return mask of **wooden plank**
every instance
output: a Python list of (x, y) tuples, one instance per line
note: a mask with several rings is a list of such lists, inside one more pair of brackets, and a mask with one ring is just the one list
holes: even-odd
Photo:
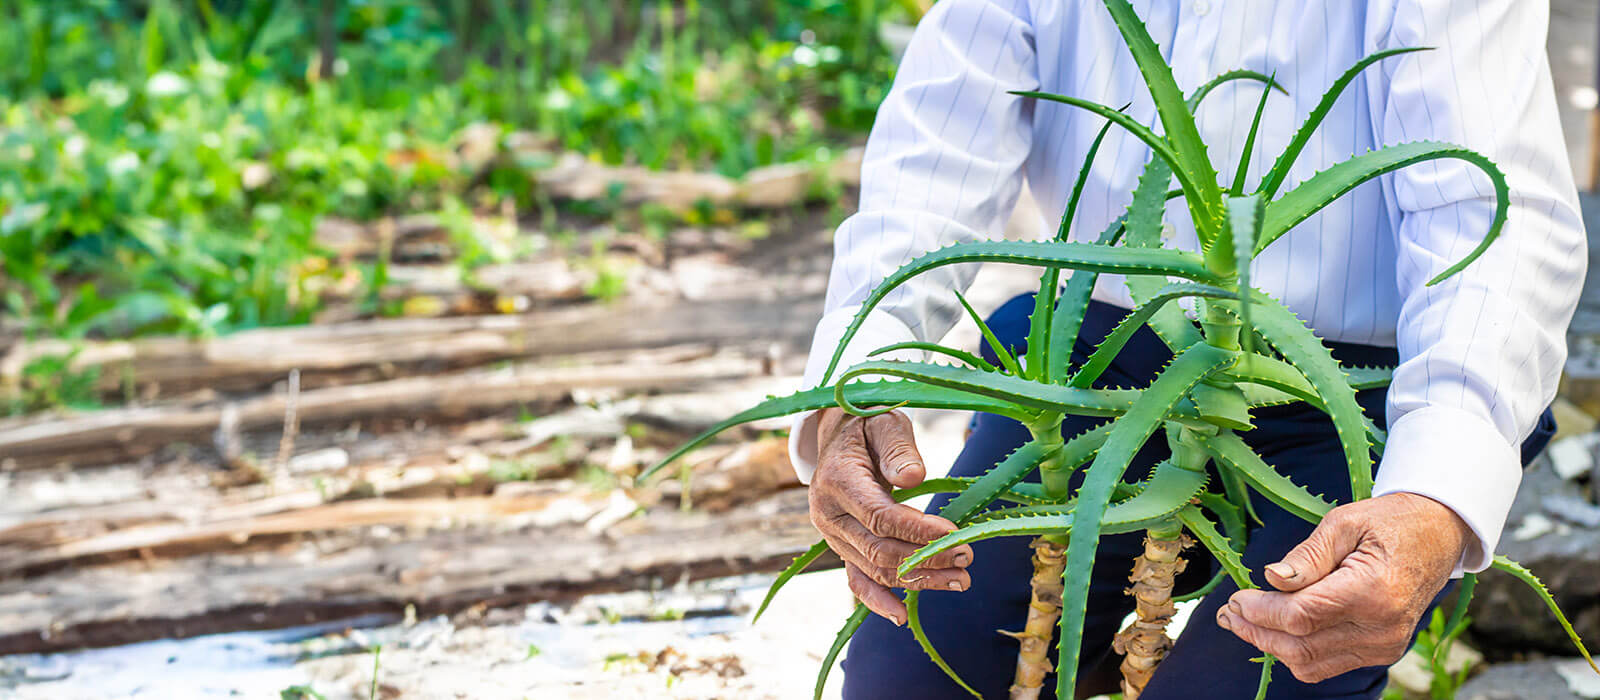
[(530, 359), (591, 352), (657, 348), (686, 343), (732, 343), (761, 339), (803, 349), (821, 309), (821, 285), (809, 282), (799, 286), (763, 284), (720, 290), (719, 298), (694, 303), (675, 299), (639, 299), (613, 305), (595, 304), (526, 314), (415, 319), (385, 319), (310, 326), (250, 330), (215, 339), (153, 338), (130, 341), (76, 342), (53, 340), (18, 342), (0, 360), (0, 397), (13, 387), (30, 361), (43, 356), (72, 355), (74, 371), (98, 370), (102, 392), (117, 396), (129, 381), (142, 396), (153, 386), (167, 396), (203, 389), (225, 392), (256, 391), (282, 380), (291, 369), (300, 369), (305, 388), (439, 371), (515, 359)]
[(302, 541), (275, 551), (220, 554), (174, 560), (154, 558), (102, 566), (65, 568), (39, 577), (0, 582), (0, 654), (50, 651), (246, 629), (265, 629), (372, 614), (399, 615), (411, 604), (421, 616), (452, 613), (472, 606), (505, 607), (602, 591), (652, 588), (692, 579), (777, 570), (819, 538), (808, 520), (804, 490), (790, 490), (715, 516), (659, 508), (595, 535), (581, 526), (501, 531), (485, 528), (432, 533), (404, 541), (349, 537)]
[[(667, 364), (658, 359), (612, 365), (565, 367), (522, 366), (408, 378), (300, 392), (296, 405), (301, 422), (309, 425), (324, 421), (388, 415), (463, 417), (508, 406), (563, 397), (575, 388), (613, 388), (635, 390), (689, 386), (719, 380), (766, 374), (770, 360), (747, 352), (727, 352), (697, 360)], [(282, 422), (287, 402), (282, 395), (265, 395), (227, 405), (211, 402), (104, 410), (63, 418), (0, 426), (0, 457), (15, 468), (46, 466), (68, 459), (72, 464), (89, 464), (146, 454), (171, 442), (204, 442), (219, 425), (229, 405), (236, 414), (236, 427), (245, 430), (277, 425)]]

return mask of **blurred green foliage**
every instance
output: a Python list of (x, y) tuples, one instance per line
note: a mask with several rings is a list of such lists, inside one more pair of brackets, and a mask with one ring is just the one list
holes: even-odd
[[(714, 7), (697, 0), (0, 0), (0, 310), (31, 334), (70, 337), (151, 333), (217, 334), (254, 326), (305, 322), (317, 308), (318, 289), (346, 274), (317, 249), (313, 233), (321, 216), (367, 219), (390, 214), (488, 207), (512, 197), (523, 212), (533, 205), (530, 171), (548, 163), (495, 161), (488, 173), (468, 172), (452, 154), (466, 126), (487, 124), (501, 134), (525, 132), (598, 161), (662, 168), (712, 169), (732, 176), (769, 163), (817, 160), (864, 131), (891, 78), (892, 61), (875, 37), (880, 20), (906, 12), (890, 0), (753, 0)], [(383, 285), (382, 263), (365, 268), (369, 288)]]

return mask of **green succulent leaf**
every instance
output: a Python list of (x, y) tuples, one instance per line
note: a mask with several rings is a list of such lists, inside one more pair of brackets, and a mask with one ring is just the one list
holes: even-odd
[(1289, 94), (1287, 90), (1271, 76), (1252, 70), (1239, 69), (1226, 72), (1212, 79), (1190, 94), (1187, 100), (1187, 105), (1190, 112), (1197, 112), (1201, 104), (1207, 96), (1216, 89), (1229, 82), (1239, 80), (1251, 80), (1262, 83), (1268, 87), (1285, 95)]
[(960, 292), (956, 290), (955, 294), (961, 305), (978, 327), (983, 337), (1005, 369), (1013, 375), (1020, 377), (1025, 376), (1015, 357), (1009, 348), (999, 340), (985, 321), (974, 309)]
[(1258, 253), (1298, 224), (1366, 181), (1417, 163), (1443, 159), (1457, 159), (1476, 166), (1489, 177), (1496, 193), (1496, 209), (1490, 228), (1478, 245), (1465, 257), (1427, 282), (1432, 286), (1455, 274), (1477, 259), (1499, 235), (1506, 219), (1510, 201), (1509, 187), (1505, 175), (1491, 160), (1475, 152), (1455, 145), (1433, 142), (1416, 142), (1391, 146), (1355, 157), (1330, 167), (1307, 180), (1268, 206), (1260, 240), (1255, 248)]
[(1289, 146), (1283, 151), (1257, 191), (1269, 199), (1275, 196), (1287, 177), (1290, 169), (1308, 144), (1317, 128), (1331, 111), (1343, 91), (1368, 67), (1386, 58), (1431, 49), (1424, 47), (1410, 47), (1380, 51), (1361, 59), (1336, 80), (1291, 139)]
[(752, 618), (752, 624), (759, 620), (774, 598), (777, 592), (789, 581), (827, 552), (829, 548), (826, 541), (818, 541), (804, 552), (796, 557), (794, 561), (781, 572), (770, 586), (763, 600)]
[(1226, 432), (1213, 436), (1201, 436), (1201, 440), (1220, 462), (1221, 468), (1233, 470), (1259, 493), (1291, 514), (1316, 524), (1334, 506), (1321, 498), (1314, 495), (1269, 465), (1236, 435)]
[(1169, 302), (1188, 297), (1198, 297), (1224, 299), (1238, 299), (1235, 293), (1218, 287), (1188, 283), (1177, 283), (1165, 286), (1149, 300), (1143, 303), (1122, 319), (1068, 383), (1072, 387), (1087, 388), (1099, 377), (1121, 351), (1137, 330), (1142, 327)]
[(1595, 661), (1543, 582), (1524, 566), (1502, 555), (1498, 555), (1493, 558), (1492, 568), (1505, 572), (1532, 588), (1540, 597), (1553, 614), (1576, 648), (1596, 673), (1600, 673), (1600, 668)]
[[(841, 401), (852, 400), (846, 387), (855, 385), (850, 381), (860, 376), (871, 375), (901, 377), (931, 387), (957, 390), (1000, 402), (1010, 406), (1075, 415), (1107, 417), (1122, 415), (1142, 393), (1137, 390), (1109, 389), (1088, 389), (1042, 384), (1018, 377), (988, 373), (968, 368), (927, 363), (877, 360), (858, 364), (842, 376), (838, 385)], [(1175, 415), (1198, 418), (1191, 403), (1181, 402), (1173, 406)], [(901, 386), (898, 398), (919, 396), (922, 388)]]
[[(1127, 216), (1128, 222), (1127, 246), (1137, 248), (1160, 248), (1167, 186), (1172, 176), (1171, 168), (1158, 157), (1148, 161), (1136, 187)], [(1199, 331), (1179, 307), (1161, 306), (1147, 324), (1174, 354), (1203, 340)], [(1168, 284), (1165, 279), (1152, 276), (1126, 276), (1125, 283), (1135, 304), (1148, 304)]]
[(1063, 581), (1064, 589), (1058, 651), (1058, 696), (1071, 697), (1075, 687), (1086, 606), (1087, 589), (1106, 510), (1113, 491), (1136, 453), (1193, 386), (1210, 374), (1234, 363), (1237, 353), (1200, 343), (1180, 353), (1137, 398), (1121, 419), (1115, 422), (1112, 432), (1088, 469), (1078, 497), (1078, 506), (1073, 513), (1076, 524), (1069, 537)]
[(894, 344), (877, 349), (867, 354), (867, 358), (902, 350), (910, 350), (921, 351), (939, 355), (943, 355), (965, 363), (975, 368), (990, 372), (998, 371), (995, 367), (977, 355), (958, 349), (927, 342), (909, 341)]
[(1344, 451), (1355, 500), (1370, 499), (1373, 485), (1371, 452), (1367, 436), (1367, 421), (1356, 399), (1355, 389), (1350, 385), (1336, 360), (1312, 331), (1281, 303), (1263, 294), (1253, 293), (1252, 298), (1255, 302), (1255, 328), (1278, 352), (1301, 372), (1324, 403), (1323, 407), (1331, 419)]
[[(1086, 270), (1079, 270), (1072, 273), (1060, 296), (1052, 315), (1050, 336), (1048, 342), (1051, 346), (1048, 355), (1048, 371), (1045, 381), (1058, 381), (1068, 375), (1073, 351), (1098, 278), (1098, 273)], [(1103, 245), (1114, 245), (1126, 230), (1127, 214), (1116, 220), (1101, 233), (1097, 243)]]
[(932, 662), (961, 688), (973, 696), (982, 700), (982, 695), (974, 689), (955, 672), (927, 636), (922, 626), (919, 607), (920, 599), (920, 591), (907, 589), (904, 600), (907, 611), (907, 624), (919, 645)]
[(1244, 192), (1245, 182), (1255, 146), (1261, 121), (1268, 98), (1271, 94), (1271, 90), (1263, 89), (1261, 97), (1253, 117), (1239, 161), (1234, 180), (1229, 192), (1232, 197), (1242, 196)]
[(1243, 563), (1240, 555), (1197, 506), (1190, 505), (1180, 510), (1177, 514), (1179, 521), (1216, 557), (1222, 568), (1235, 582), (1242, 589), (1254, 588), (1249, 575), (1249, 570)]
[[(961, 390), (930, 386), (919, 387), (913, 395), (895, 382), (855, 382), (840, 390), (849, 405), (904, 405), (916, 408), (932, 408), (992, 413), (1024, 421), (1031, 420), (1035, 414), (1008, 401), (990, 398)], [(642, 483), (685, 454), (708, 442), (721, 432), (742, 424), (837, 406), (839, 399), (835, 387), (822, 387), (780, 397), (774, 397), (721, 422), (681, 445), (637, 477), (637, 481)]]
[(1211, 163), (1194, 118), (1168, 64), (1140, 18), (1127, 0), (1106, 0), (1105, 4), (1143, 76), (1169, 141), (1177, 157), (1169, 160), (1180, 180), (1194, 182), (1194, 187), (1185, 187), (1198, 234), (1202, 242), (1208, 242), (1217, 234), (1222, 196), (1216, 172)]
[(912, 277), (945, 265), (977, 262), (1014, 264), (1116, 273), (1164, 275), (1204, 282), (1216, 281), (1197, 254), (1175, 250), (1139, 250), (1083, 243), (996, 241), (975, 241), (955, 244), (923, 255), (893, 272), (872, 291), (847, 328), (821, 381), (826, 384), (836, 370), (846, 348), (868, 315), (889, 293)]
[(839, 654), (870, 613), (865, 605), (858, 603), (844, 625), (837, 634), (834, 641), (825, 655), (814, 687), (813, 700), (821, 700), (825, 689), (826, 681)]

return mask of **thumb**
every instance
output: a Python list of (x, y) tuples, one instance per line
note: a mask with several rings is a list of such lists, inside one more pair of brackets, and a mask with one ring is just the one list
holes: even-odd
[(865, 432), (869, 453), (874, 456), (880, 473), (889, 484), (897, 488), (910, 488), (921, 484), (925, 480), (926, 472), (922, 458), (915, 445), (911, 421), (906, 415), (898, 411), (866, 419)]
[(1337, 569), (1347, 555), (1355, 550), (1365, 532), (1361, 518), (1351, 516), (1345, 506), (1331, 510), (1318, 525), (1310, 536), (1293, 549), (1278, 562), (1266, 565), (1265, 569), (1268, 582), (1276, 589), (1286, 592), (1298, 591), (1319, 581)]

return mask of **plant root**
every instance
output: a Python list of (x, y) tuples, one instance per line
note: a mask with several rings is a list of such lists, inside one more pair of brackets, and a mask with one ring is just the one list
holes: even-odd
[(1166, 629), (1175, 612), (1172, 594), (1175, 576), (1184, 570), (1185, 562), (1180, 556), (1182, 550), (1193, 545), (1193, 540), (1180, 532), (1170, 539), (1158, 537), (1153, 533), (1147, 533), (1144, 553), (1136, 559), (1129, 580), (1134, 584), (1126, 592), (1136, 598), (1136, 619), (1114, 637), (1113, 644), (1114, 651), (1126, 655), (1121, 665), (1123, 696), (1125, 700), (1136, 700), (1149, 682), (1159, 664), (1171, 649), (1173, 641), (1166, 633)]
[(1035, 700), (1039, 698), (1045, 677), (1053, 668), (1048, 655), (1060, 614), (1064, 584), (1062, 576), (1065, 563), (1066, 545), (1040, 536), (1031, 545), (1034, 550), (1032, 561), (1034, 574), (1031, 579), (1032, 595), (1025, 627), (1021, 633), (1001, 632), (1018, 640), (1020, 644), (1015, 678), (1009, 692), (1010, 700)]

